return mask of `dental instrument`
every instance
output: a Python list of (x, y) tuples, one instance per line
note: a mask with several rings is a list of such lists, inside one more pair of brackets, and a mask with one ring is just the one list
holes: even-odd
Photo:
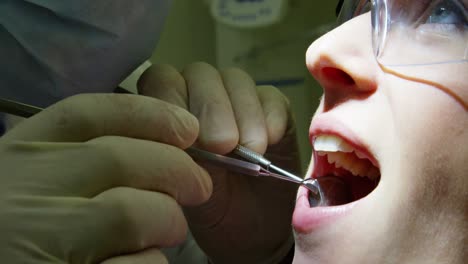
[(321, 203), (323, 194), (317, 180), (303, 179), (278, 167), (274, 165), (268, 160), (261, 155), (247, 148), (240, 145), (237, 145), (232, 153), (249, 161), (242, 160), (225, 156), (202, 150), (197, 148), (191, 147), (186, 150), (187, 153), (195, 159), (199, 159), (223, 166), (228, 170), (251, 176), (268, 176), (302, 185), (310, 191), (310, 195), (309, 200), (312, 199), (314, 204), (318, 204)]

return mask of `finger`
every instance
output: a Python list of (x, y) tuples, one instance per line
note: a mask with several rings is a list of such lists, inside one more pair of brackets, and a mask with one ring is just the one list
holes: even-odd
[(46, 141), (60, 141), (79, 142), (106, 135), (116, 135), (157, 141), (185, 148), (191, 145), (198, 135), (198, 122), (191, 114), (181, 108), (156, 99), (142, 96), (125, 94), (87, 94), (74, 96), (64, 100), (48, 108), (19, 125), (4, 137), (5, 140)]
[(195, 63), (186, 67), (182, 73), (186, 81), (189, 97), (189, 110), (199, 119), (200, 131), (198, 141), (202, 148), (217, 153), (224, 154), (231, 151), (238, 144), (239, 135), (234, 114), (229, 97), (225, 89), (221, 77), (216, 69), (205, 63)]
[(268, 137), (266, 127), (262, 106), (257, 95), (254, 81), (244, 72), (238, 69), (232, 68), (221, 72), (221, 76), (226, 90), (230, 99), (239, 131), (239, 143), (242, 145), (262, 154), (266, 151), (268, 141)]
[(161, 251), (155, 248), (151, 248), (143, 251), (132, 254), (114, 257), (101, 263), (103, 264), (168, 264), (169, 262)]
[[(172, 146), (149, 141), (127, 138), (109, 136), (95, 139), (86, 143), (79, 151), (71, 151), (78, 155), (75, 159), (81, 161), (67, 164), (68, 175), (76, 175), (76, 177), (64, 177), (59, 173), (52, 179), (44, 179), (44, 181), (53, 181), (52, 184), (59, 185), (57, 189), (69, 195), (72, 193), (76, 195), (91, 197), (101, 192), (114, 187), (123, 186), (166, 193), (183, 205), (193, 205), (201, 203), (207, 200), (211, 194), (212, 186), (209, 174), (196, 163), (192, 159), (186, 152)], [(63, 166), (63, 162), (56, 162), (58, 166)], [(57, 153), (57, 161), (62, 154)], [(47, 174), (50, 178), (52, 174)], [(60, 172), (60, 168), (56, 169)]]
[(138, 81), (138, 90), (139, 94), (156, 98), (174, 104), (188, 110), (188, 95), (185, 80), (178, 70), (169, 65), (153, 65), (145, 71)]
[(94, 258), (101, 261), (110, 257), (127, 254), (157, 247), (172, 247), (179, 244), (185, 239), (188, 228), (182, 210), (175, 200), (169, 196), (161, 193), (138, 190), (124, 187), (119, 187), (104, 192), (92, 199), (89, 204), (90, 210), (90, 215), (83, 219), (82, 226), (88, 228), (83, 230), (82, 240), (77, 240), (76, 243), (85, 242), (74, 246), (85, 252), (75, 252), (84, 255), (89, 251), (93, 252)]
[(292, 118), (291, 113), (289, 110), (289, 102), (287, 98), (280, 91), (274, 87), (270, 86), (257, 86), (257, 93), (262, 106), (266, 122), (266, 126), (268, 135), (268, 145), (273, 145), (279, 142), (285, 135), (288, 129), (288, 125), (292, 124)]
[(103, 149), (101, 161), (108, 159), (107, 165), (112, 173), (107, 173), (109, 182), (114, 182), (113, 186), (102, 186), (106, 189), (116, 186), (125, 186), (167, 193), (182, 205), (193, 205), (201, 203), (207, 200), (211, 193), (212, 185), (209, 174), (201, 167), (185, 152), (173, 146), (136, 139), (128, 139), (117, 137), (104, 137), (88, 142), (93, 145), (97, 145), (97, 149)]

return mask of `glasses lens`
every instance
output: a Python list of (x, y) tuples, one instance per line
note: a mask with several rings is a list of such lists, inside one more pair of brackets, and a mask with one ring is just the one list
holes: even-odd
[[(461, 1), (451, 0), (432, 1), (428, 0), (414, 1), (400, 0), (375, 0), (371, 11), (373, 30), (373, 46), (377, 60), (384, 70), (414, 80), (447, 87), (456, 99), (465, 105), (468, 100), (468, 90), (460, 80), (459, 76), (465, 76), (468, 71), (468, 35), (467, 12), (465, 6)], [(449, 73), (457, 78), (448, 78), (443, 73)]]
[(373, 15), (378, 22), (374, 30), (378, 31), (377, 36), (378, 40), (373, 43), (378, 45), (374, 46), (377, 58), (381, 64), (388, 66), (413, 65), (422, 65), (442, 63), (452, 63), (467, 62), (467, 52), (468, 36), (467, 11), (462, 2), (455, 0), (429, 1), (376, 1)]

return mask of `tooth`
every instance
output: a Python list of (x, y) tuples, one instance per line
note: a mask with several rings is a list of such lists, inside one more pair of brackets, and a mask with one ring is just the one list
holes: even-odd
[[(330, 149), (337, 149), (336, 145), (341, 145), (342, 141), (345, 149), (350, 146), (340, 139), (336, 137), (332, 136), (319, 136), (314, 143), (314, 148), (317, 155), (322, 156), (326, 156), (329, 164), (333, 164), (337, 168), (343, 168), (351, 172), (353, 175), (361, 177), (366, 177), (372, 180), (376, 180), (380, 175), (379, 169), (373, 166), (362, 153), (355, 151), (354, 156), (351, 152), (334, 151), (330, 151)], [(336, 144), (337, 140), (341, 141), (340, 144)]]
[(366, 173), (367, 177), (373, 180), (377, 179), (379, 175), (379, 171), (376, 167), (372, 166), (370, 170)]
[(353, 175), (361, 177), (365, 177), (367, 176), (367, 172), (369, 169), (370, 164), (366, 163), (366, 162), (361, 160), (352, 154), (339, 152), (337, 153), (329, 153), (328, 156), (328, 160), (330, 164), (335, 163), (335, 167), (339, 168), (342, 167), (346, 169), (352, 173)]
[(354, 160), (350, 165), (350, 167), (348, 168), (353, 174), (354, 175), (362, 177), (365, 177), (365, 171), (366, 167), (365, 164), (359, 161)]
[(344, 158), (343, 153), (337, 152), (329, 152), (327, 156), (328, 163), (331, 164), (335, 164), (333, 165), (337, 168), (341, 168), (342, 166), (341, 162), (343, 159)]
[(350, 145), (345, 142), (340, 138), (336, 136), (330, 135), (321, 135), (316, 138), (313, 145), (314, 145), (314, 149), (317, 151), (338, 152), (338, 151), (345, 152), (351, 152), (354, 150), (353, 149)]
[(340, 151), (350, 153), (354, 150), (353, 149), (349, 144), (342, 140), (341, 139), (340, 147), (339, 145)]
[(336, 161), (340, 158), (336, 155), (334, 154), (336, 153), (328, 153), (327, 158), (328, 163), (331, 164), (336, 163)]
[(317, 155), (320, 156), (325, 156), (327, 153), (328, 152), (322, 151), (316, 151)]
[(360, 152), (355, 150), (354, 153), (355, 151), (356, 156), (360, 158), (361, 159), (366, 159), (367, 158), (364, 154)]
[(347, 168), (352, 164), (352, 157), (346, 153), (337, 152), (339, 153), (333, 153), (333, 159), (335, 163), (335, 167), (340, 168), (342, 167)]
[(369, 165), (366, 163), (361, 163), (360, 169), (359, 173), (358, 171), (359, 176), (364, 177), (368, 176), (367, 175), (367, 173)]

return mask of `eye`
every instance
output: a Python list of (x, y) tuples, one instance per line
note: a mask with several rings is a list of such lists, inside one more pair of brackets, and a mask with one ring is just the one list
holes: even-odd
[(462, 29), (467, 26), (466, 10), (462, 4), (457, 1), (449, 0), (444, 0), (439, 3), (431, 8), (430, 12), (428, 12), (429, 16), (426, 21), (426, 23), (433, 24), (450, 24)]

